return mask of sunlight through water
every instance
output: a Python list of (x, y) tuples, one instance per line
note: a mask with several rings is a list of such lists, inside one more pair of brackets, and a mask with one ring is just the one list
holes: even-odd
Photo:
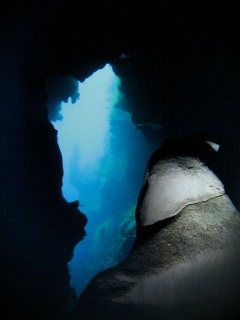
[(88, 221), (86, 228), (86, 238), (76, 246), (73, 259), (69, 263), (71, 278), (71, 284), (78, 296), (97, 273), (122, 261), (128, 254), (133, 244), (135, 237), (135, 207), (143, 176), (147, 159), (150, 154), (155, 148), (132, 123), (130, 114), (121, 108), (121, 103), (124, 99), (119, 90), (120, 80), (114, 73), (111, 66), (107, 64), (104, 68), (99, 70), (79, 85), (80, 98), (74, 105), (70, 102), (61, 104), (62, 120), (51, 121), (58, 133), (58, 143), (62, 154), (64, 174), (62, 191), (65, 198), (69, 202), (79, 200), (81, 206), (80, 210), (87, 215)]

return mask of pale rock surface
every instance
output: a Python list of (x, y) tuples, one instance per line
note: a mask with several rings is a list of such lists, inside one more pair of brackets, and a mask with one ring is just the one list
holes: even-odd
[(215, 174), (197, 158), (187, 157), (176, 157), (159, 160), (153, 167), (149, 173), (147, 170), (144, 178), (144, 185), (145, 191), (144, 198), (139, 211), (140, 215), (140, 221), (142, 226), (147, 226), (176, 215), (187, 205), (204, 201), (220, 195), (224, 194), (224, 186)]
[(90, 283), (80, 298), (77, 306), (72, 315), (71, 320), (119, 320), (146, 320), (210, 320), (240, 320), (240, 250), (240, 218), (239, 214), (229, 197), (225, 193), (223, 184), (213, 172), (196, 157), (183, 157), (158, 158), (154, 165), (147, 166), (142, 188), (140, 192), (136, 210), (137, 236), (135, 244), (127, 258), (121, 263), (98, 274)]
[(160, 228), (152, 237), (138, 246), (135, 246), (129, 256), (120, 264), (102, 272), (93, 279), (81, 296), (78, 304), (71, 319), (81, 319), (130, 320), (134, 319), (143, 320), (178, 320), (183, 319), (220, 320), (236, 320), (240, 318), (239, 300), (240, 296), (240, 220), (239, 215), (228, 196), (224, 194), (206, 201), (187, 206), (165, 226)]

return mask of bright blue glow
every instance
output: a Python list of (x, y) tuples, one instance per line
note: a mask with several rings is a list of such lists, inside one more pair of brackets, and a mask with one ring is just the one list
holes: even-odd
[(79, 160), (78, 162), (79, 172), (83, 171), (91, 174), (95, 171), (101, 157), (107, 152), (109, 132), (109, 119), (112, 108), (112, 103), (109, 98), (108, 88), (114, 80), (115, 76), (109, 64), (103, 69), (95, 73), (83, 83), (78, 84), (81, 98), (77, 103), (73, 104), (70, 102), (61, 104), (62, 109), (61, 113), (63, 117), (64, 121), (59, 121), (53, 122), (55, 129), (58, 130), (58, 143), (63, 153), (63, 166), (64, 170), (63, 185), (63, 196), (69, 201), (75, 200), (78, 195), (78, 191), (73, 187), (69, 181), (69, 167), (72, 155), (75, 149), (79, 151)]
[(61, 104), (63, 120), (52, 122), (58, 133), (58, 143), (62, 154), (64, 174), (62, 192), (67, 201), (79, 200), (82, 206), (80, 210), (87, 215), (88, 223), (85, 229), (87, 234), (86, 238), (76, 246), (73, 258), (69, 264), (72, 286), (79, 296), (93, 276), (104, 269), (120, 262), (128, 253), (133, 243), (135, 234), (135, 207), (142, 180), (147, 159), (156, 146), (149, 144), (140, 131), (135, 128), (128, 113), (113, 106), (122, 99), (118, 89), (120, 79), (114, 74), (110, 65), (106, 65), (103, 69), (97, 71), (89, 78), (79, 84), (80, 98), (75, 104), (69, 102)]

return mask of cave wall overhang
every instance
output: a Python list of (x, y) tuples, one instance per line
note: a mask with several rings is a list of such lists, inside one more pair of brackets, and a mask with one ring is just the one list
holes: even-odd
[[(1, 90), (1, 230), (2, 243), (1, 256), (3, 261), (1, 282), (3, 287), (5, 310), (22, 310), (22, 314), (32, 319), (38, 309), (40, 315), (50, 311), (52, 317), (60, 305), (65, 305), (68, 296), (69, 280), (67, 265), (76, 243), (84, 237), (85, 216), (81, 213), (76, 219), (77, 203), (67, 204), (61, 195), (62, 175), (62, 164), (55, 131), (48, 121), (47, 100), (47, 85), (54, 85), (62, 79), (62, 88), (70, 78), (82, 81), (109, 62), (122, 82), (121, 89), (129, 103), (123, 107), (131, 113), (132, 121), (151, 139), (156, 139), (156, 132), (146, 132), (146, 124), (161, 125), (161, 134), (174, 137), (206, 131), (217, 137), (221, 145), (220, 172), (232, 196), (238, 199), (240, 151), (235, 138), (239, 136), (239, 59), (237, 10), (229, 5), (220, 6), (179, 3), (159, 4), (149, 6), (131, 1), (107, 1), (103, 3), (98, 1), (71, 1), (66, 2), (60, 1), (24, 2), (10, 1), (1, 12), (1, 72), (0, 76)], [(71, 84), (62, 97), (57, 89), (55, 95), (57, 103), (75, 94)]]

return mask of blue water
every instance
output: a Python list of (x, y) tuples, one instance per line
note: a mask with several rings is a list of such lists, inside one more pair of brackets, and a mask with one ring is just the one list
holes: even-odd
[(103, 69), (99, 70), (79, 85), (80, 98), (74, 105), (70, 102), (61, 104), (63, 120), (52, 122), (54, 126), (58, 131), (58, 143), (62, 154), (64, 172), (62, 192), (67, 201), (79, 200), (81, 205), (80, 209), (87, 215), (88, 221), (86, 228), (86, 238), (76, 246), (73, 259), (69, 263), (71, 278), (71, 284), (78, 296), (97, 273), (122, 261), (128, 254), (133, 244), (135, 236), (135, 208), (139, 191), (141, 186), (146, 163), (151, 153), (158, 147), (150, 143), (134, 125), (131, 121), (130, 114), (117, 107), (126, 102), (119, 91), (120, 79), (114, 74), (110, 65), (106, 65)]

